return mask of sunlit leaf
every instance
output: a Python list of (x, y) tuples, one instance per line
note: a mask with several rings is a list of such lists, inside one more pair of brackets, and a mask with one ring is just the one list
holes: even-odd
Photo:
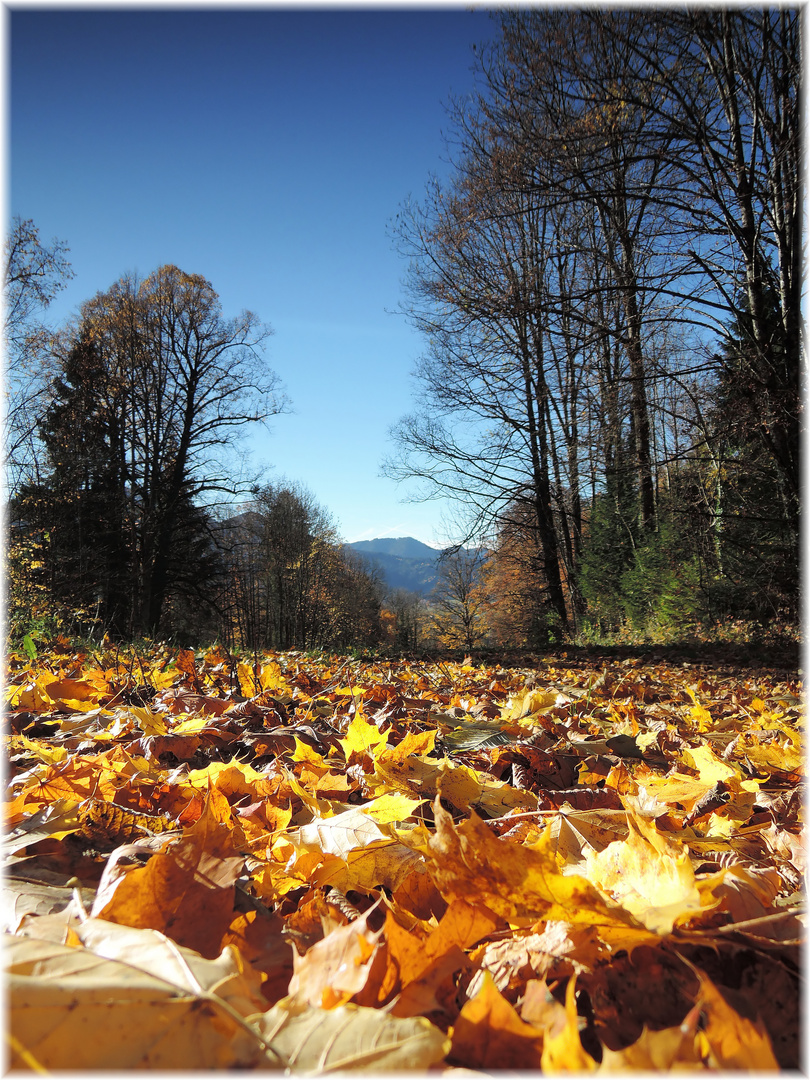
[(209, 799), (203, 814), (195, 825), (185, 831), (182, 838), (151, 857), (144, 868), (136, 867), (106, 881), (103, 877), (92, 910), (92, 915), (129, 926), (155, 929), (210, 958), (218, 955), (223, 937), (231, 922), (234, 899), (233, 886), (242, 869), (244, 858), (235, 850), (231, 832), (217, 820)]
[(352, 763), (357, 760), (362, 760), (367, 753), (374, 753), (387, 744), (387, 735), (381, 733), (375, 725), (367, 721), (363, 715), (362, 711), (358, 708), (341, 742), (344, 749), (346, 761)]
[(701, 910), (701, 899), (688, 851), (678, 840), (659, 831), (653, 821), (636, 814), (628, 813), (629, 834), (626, 840), (614, 841), (601, 851), (592, 851), (585, 857), (587, 878), (611, 896), (653, 933), (669, 934), (676, 921)]
[[(189, 987), (189, 970), (181, 959), (178, 983), (140, 965), (150, 962), (135, 942), (122, 959), (109, 959), (88, 948), (78, 948), (33, 939), (8, 937), (5, 952), (10, 1029), (18, 1046), (28, 1052), (42, 1067), (49, 1070), (192, 1069), (254, 1067), (267, 1059), (264, 1043), (232, 1007), (193, 978)], [(25, 1063), (18, 1049), (11, 1054), (11, 1068)]]
[(457, 827), (437, 799), (434, 808), (436, 830), (426, 853), (430, 872), (443, 896), (448, 900), (461, 899), (474, 904), (479, 903), (508, 920), (561, 919), (576, 923), (615, 925), (628, 925), (634, 922), (628, 914), (610, 903), (583, 877), (562, 874), (547, 837), (535, 848), (528, 848), (496, 838), (475, 813)]
[(560, 1071), (573, 1072), (588, 1072), (596, 1069), (596, 1061), (583, 1049), (580, 1037), (575, 994), (576, 977), (572, 976), (569, 980), (566, 988), (565, 1011), (565, 1024), (560, 1032), (547, 1034), (543, 1043), (541, 1066), (544, 1072), (551, 1073)]

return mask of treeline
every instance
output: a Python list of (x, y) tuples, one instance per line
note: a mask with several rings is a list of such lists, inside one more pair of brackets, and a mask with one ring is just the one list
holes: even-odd
[(445, 559), (443, 581), (427, 612), (411, 596), (393, 596), (343, 548), (325, 513), (295, 484), (268, 485), (235, 467), (239, 433), (283, 411), (285, 397), (263, 354), (269, 330), (248, 312), (226, 319), (210, 282), (167, 265), (142, 280), (127, 275), (82, 306), (78, 318), (55, 334), (42, 327), (41, 313), (71, 272), (63, 244), (42, 245), (33, 223), (17, 221), (7, 244), (6, 294), (9, 629), (18, 634), (42, 621), (75, 632), (92, 625), (118, 637), (180, 634), (250, 647), (341, 647), (382, 642), (412, 648), (424, 641), (533, 646), (586, 634), (685, 632), (731, 619), (797, 622), (799, 605), (801, 182), (799, 9), (726, 7), (531, 9), (498, 12), (499, 38), (476, 55), (477, 91), (451, 110), (451, 170), (397, 216), (393, 231), (409, 266), (406, 312), (427, 343), (417, 370), (419, 410), (399, 423), (387, 472), (459, 501), (467, 523), (459, 541), (478, 555)]
[(265, 364), (263, 345), (270, 331), (248, 312), (226, 320), (213, 287), (203, 278), (166, 265), (142, 281), (126, 276), (82, 306), (78, 320), (53, 336), (35, 318), (65, 278), (67, 263), (62, 245), (43, 246), (33, 223), (17, 221), (7, 249), (6, 282), (16, 337), (8, 333), (15, 407), (6, 416), (7, 473), (11, 489), (7, 553), (8, 628), (13, 636), (65, 634), (123, 639), (161, 635), (192, 641), (216, 639), (245, 648), (336, 647), (382, 640), (382, 586), (344, 550), (327, 515), (304, 489), (292, 484), (258, 485), (253, 477), (235, 471), (238, 432), (284, 409), (278, 378)]
[(389, 476), (423, 478), (426, 494), (441, 492), (461, 499), (471, 512), (470, 531), (492, 548), (499, 595), (511, 603), (513, 634), (528, 643), (562, 635), (615, 632), (620, 626), (683, 628), (733, 617), (764, 621), (797, 618), (799, 576), (800, 162), (800, 12), (788, 7), (722, 8), (543, 8), (499, 12), (500, 38), (477, 60), (478, 93), (453, 110), (450, 178), (432, 182), (423, 201), (404, 206), (395, 223), (396, 238), (410, 265), (407, 313), (429, 343), (417, 370), (421, 409), (400, 421)]

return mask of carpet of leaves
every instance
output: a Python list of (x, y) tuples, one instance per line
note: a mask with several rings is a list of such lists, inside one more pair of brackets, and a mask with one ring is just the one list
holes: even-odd
[(804, 884), (802, 693), (797, 671), (610, 659), (598, 665), (558, 654), (522, 667), (454, 661), (360, 661), (283, 652), (239, 659), (223, 649), (72, 652), (63, 641), (33, 659), (22, 653), (7, 656), (4, 927), (12, 1069), (259, 1068), (301, 1072), (525, 1070), (578, 1071), (799, 1068)]

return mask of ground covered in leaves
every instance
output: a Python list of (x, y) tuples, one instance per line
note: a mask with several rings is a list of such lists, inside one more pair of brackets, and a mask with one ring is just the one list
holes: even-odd
[(238, 659), (220, 647), (203, 653), (167, 648), (77, 654), (66, 641), (33, 659), (24, 653), (7, 656), (4, 922), (12, 1069), (281, 1068), (297, 1072), (361, 1071), (766, 1069), (799, 1067), (804, 852), (801, 688), (796, 671), (611, 658), (602, 663), (565, 653), (519, 665), (405, 660), (366, 662), (289, 653)]

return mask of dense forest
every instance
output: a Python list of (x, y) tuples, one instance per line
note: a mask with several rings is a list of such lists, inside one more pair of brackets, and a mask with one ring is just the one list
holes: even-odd
[(529, 9), (497, 12), (500, 33), (492, 46), (475, 54), (477, 92), (450, 108), (450, 172), (396, 214), (392, 233), (408, 267), (406, 312), (426, 343), (416, 371), (417, 407), (397, 425), (385, 470), (392, 478), (420, 478), (423, 494), (457, 499), (464, 523), (431, 603), (389, 592), (366, 564), (343, 546), (329, 515), (300, 484), (254, 477), (238, 457), (240, 434), (284, 410), (284, 395), (263, 351), (269, 330), (249, 312), (226, 318), (207, 279), (166, 264), (142, 280), (127, 275), (82, 305), (78, 317), (54, 332), (43, 325), (44, 311), (72, 271), (63, 243), (43, 244), (34, 222), (15, 219), (6, 248), (7, 407), (5, 411), (8, 629), (12, 635), (171, 636), (257, 649), (442, 644), (535, 647), (552, 641), (715, 632), (730, 624), (796, 626), (799, 615), (800, 391), (800, 12), (792, 7), (689, 9)]

